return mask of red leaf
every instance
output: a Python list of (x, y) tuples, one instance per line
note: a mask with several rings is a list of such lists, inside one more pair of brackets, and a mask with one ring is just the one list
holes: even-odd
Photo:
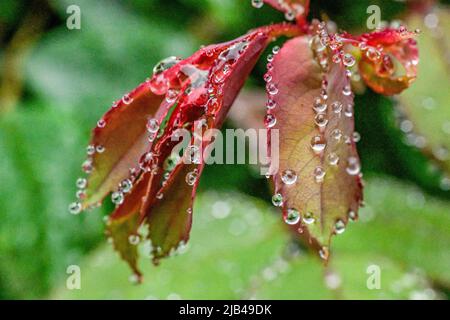
[(363, 35), (359, 37), (353, 37), (352, 45), (357, 45), (362, 54), (359, 64), (359, 69), (362, 77), (368, 86), (378, 93), (386, 95), (393, 95), (401, 92), (412, 84), (416, 78), (417, 72), (417, 66), (419, 61), (417, 45), (414, 39), (415, 33), (407, 31), (404, 27), (397, 29), (387, 29)]
[[(286, 23), (257, 29), (238, 39), (225, 43), (202, 48), (191, 57), (183, 61), (167, 60), (156, 68), (157, 73), (149, 80), (134, 91), (120, 105), (111, 109), (104, 117), (106, 124), (94, 130), (92, 144), (105, 146), (106, 151), (93, 154), (93, 171), (89, 179), (88, 194), (85, 206), (100, 200), (109, 192), (114, 191), (112, 196), (117, 207), (109, 222), (108, 232), (112, 238), (115, 247), (138, 276), (136, 242), (143, 238), (138, 232), (142, 224), (148, 225), (149, 232), (148, 236), (153, 246), (154, 262), (167, 255), (182, 243), (188, 241), (191, 224), (192, 205), (202, 168), (201, 164), (183, 162), (172, 154), (173, 148), (180, 142), (172, 138), (178, 129), (186, 129), (190, 132), (194, 132), (196, 126), (203, 123), (203, 130), (207, 128), (219, 128), (248, 75), (262, 52), (271, 40), (279, 35), (292, 35), (300, 32), (298, 27)], [(195, 171), (196, 176), (194, 185), (186, 183), (187, 177)], [(200, 141), (199, 146), (203, 146), (209, 141)]]
[(295, 38), (287, 42), (273, 61), (273, 68), (270, 72), (272, 79), (269, 83), (269, 99), (273, 100), (276, 106), (270, 110), (266, 119), (269, 128), (279, 130), (279, 167), (272, 154), (271, 171), (274, 175), (275, 191), (274, 204), (282, 205), (285, 221), (301, 232), (306, 232), (310, 236), (310, 240), (322, 248), (321, 253), (323, 258), (328, 259), (328, 249), (331, 235), (343, 231), (350, 215), (356, 216), (362, 196), (362, 190), (359, 173), (359, 160), (353, 138), (354, 129), (353, 106), (353, 95), (350, 88), (350, 82), (342, 62), (337, 63), (331, 62), (331, 56), (336, 53), (329, 48), (314, 52), (310, 48), (309, 43), (315, 43), (309, 36)]

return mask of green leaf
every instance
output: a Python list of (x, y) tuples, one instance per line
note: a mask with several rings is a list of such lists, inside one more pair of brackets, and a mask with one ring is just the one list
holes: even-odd
[[(421, 52), (421, 61), (419, 67), (417, 82), (399, 97), (401, 109), (413, 124), (412, 134), (409, 135), (411, 143), (421, 147), (424, 152), (433, 158), (446, 173), (450, 176), (450, 109), (448, 105), (450, 98), (450, 79), (448, 75), (448, 49), (450, 42), (450, 36), (446, 33), (438, 30), (448, 30), (449, 26), (450, 10), (441, 8), (435, 11), (439, 21), (439, 26), (435, 29), (430, 29), (424, 24), (422, 16), (413, 15), (407, 22), (411, 25), (420, 28), (422, 32), (418, 39), (419, 48)], [(442, 187), (450, 189), (450, 180)], [(424, 145), (418, 141), (426, 140)], [(420, 135), (425, 139), (416, 139)]]
[(102, 224), (100, 215), (90, 215), (83, 218), (70, 215), (67, 209), (68, 204), (73, 201), (75, 189), (74, 180), (81, 170), (79, 166), (81, 153), (77, 156), (73, 151), (81, 145), (82, 135), (71, 115), (46, 109), (33, 110), (34, 105), (26, 105), (27, 111), (20, 110), (5, 116), (0, 120), (0, 216), (0, 228), (0, 285), (2, 298), (36, 298), (46, 294), (54, 282), (65, 274), (67, 267), (84, 254), (87, 249), (94, 246), (100, 239)]
[(348, 231), (338, 237), (335, 241), (335, 255), (338, 256), (343, 253), (350, 253), (356, 256), (368, 252), (387, 257), (410, 268), (418, 267), (424, 271), (430, 278), (446, 287), (450, 287), (450, 276), (447, 271), (450, 264), (450, 252), (448, 248), (450, 241), (450, 203), (436, 200), (414, 187), (408, 187), (394, 180), (386, 179), (370, 179), (365, 192), (367, 206), (361, 209), (359, 223), (348, 225)]

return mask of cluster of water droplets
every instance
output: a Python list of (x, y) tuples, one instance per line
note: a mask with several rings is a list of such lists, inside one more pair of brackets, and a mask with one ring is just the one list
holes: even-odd
[[(285, 19), (289, 21), (294, 21), (296, 17), (303, 15), (305, 11), (305, 9), (302, 4), (294, 3), (289, 3), (288, 1), (282, 0), (277, 0), (278, 4), (281, 10), (285, 12)], [(258, 9), (263, 7), (265, 1), (261, 0), (251, 0), (251, 2), (252, 6)]]

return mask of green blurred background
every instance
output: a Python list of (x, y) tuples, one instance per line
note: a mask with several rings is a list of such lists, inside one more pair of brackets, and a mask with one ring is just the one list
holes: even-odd
[[(142, 261), (145, 283), (136, 287), (127, 280), (131, 273), (103, 238), (103, 216), (112, 210), (111, 205), (79, 216), (70, 216), (66, 207), (74, 199), (75, 181), (79, 175), (91, 129), (115, 99), (136, 86), (149, 76), (156, 62), (169, 55), (188, 57), (201, 45), (233, 39), (257, 26), (283, 20), (283, 15), (266, 6), (258, 10), (251, 7), (250, 0), (150, 0), (108, 1), (69, 0), (50, 1), (0, 0), (0, 299), (53, 298), (147, 299), (246, 298), (277, 299), (446, 299), (450, 297), (450, 167), (447, 161), (416, 147), (423, 137), (448, 147), (450, 132), (448, 28), (441, 27), (440, 39), (421, 26), (424, 17), (411, 18), (404, 1), (372, 0), (312, 1), (312, 16), (332, 19), (343, 29), (355, 32), (366, 32), (367, 7), (372, 4), (380, 5), (383, 20), (410, 19), (423, 31), (420, 37), (423, 76), (400, 101), (379, 96), (366, 89), (356, 99), (356, 126), (362, 137), (359, 147), (366, 183), (366, 204), (357, 223), (352, 223), (344, 234), (334, 239), (331, 265), (325, 269), (320, 262), (289, 238), (277, 211), (269, 204), (270, 192), (266, 182), (254, 168), (242, 165), (228, 166), (208, 166), (202, 178), (200, 194), (196, 202), (192, 237), (185, 254), (163, 261), (160, 267), (153, 267), (147, 258)], [(248, 82), (246, 90), (257, 92), (262, 88), (266, 62), (262, 58)], [(81, 290), (69, 290), (66, 286), (68, 265), (79, 265), (81, 269)], [(81, 10), (81, 30), (67, 30), (67, 6), (77, 4)], [(367, 267), (375, 264), (381, 268), (381, 289), (370, 290), (367, 286)], [(420, 122), (416, 128), (429, 128), (432, 135), (423, 129), (418, 141), (403, 117), (404, 112)], [(447, 14), (447, 1), (440, 4), (442, 14)], [(428, 119), (430, 100), (433, 104), (432, 119)], [(241, 125), (228, 121), (226, 127)]]

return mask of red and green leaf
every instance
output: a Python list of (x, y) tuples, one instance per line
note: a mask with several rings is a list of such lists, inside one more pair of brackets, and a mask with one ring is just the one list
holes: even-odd
[[(367, 34), (357, 37), (353, 37), (354, 42), (350, 42), (361, 50), (361, 58), (359, 62), (359, 70), (362, 77), (368, 86), (373, 90), (378, 93), (386, 95), (392, 95), (399, 94), (413, 83), (417, 75), (417, 67), (419, 60), (417, 44), (414, 38), (416, 33), (408, 31), (403, 26), (398, 29), (387, 29)], [(348, 36), (344, 34), (344, 38)]]
[[(273, 164), (270, 171), (274, 175), (275, 193), (282, 196), (282, 205), (285, 221), (303, 233), (308, 234), (311, 241), (322, 248), (321, 256), (328, 258), (328, 249), (331, 236), (342, 231), (350, 216), (356, 216), (362, 197), (362, 189), (359, 168), (359, 161), (354, 140), (353, 94), (350, 89), (350, 81), (346, 74), (346, 68), (340, 63), (333, 63), (330, 58), (331, 49), (315, 53), (322, 56), (315, 56), (309, 45), (311, 37), (306, 36), (296, 38), (287, 42), (273, 61), (273, 69), (269, 71), (272, 76), (271, 83), (277, 87), (278, 93), (268, 97), (276, 103), (275, 108), (269, 111), (268, 117), (275, 123), (270, 129), (279, 129), (279, 167)], [(317, 62), (326, 59), (328, 66), (323, 67)]]
[[(108, 232), (116, 249), (138, 275), (137, 263), (138, 253), (135, 240), (144, 238), (139, 234), (141, 225), (148, 225), (148, 238), (152, 244), (154, 261), (166, 256), (181, 244), (187, 242), (192, 221), (192, 205), (203, 165), (184, 161), (172, 154), (173, 148), (180, 143), (174, 136), (179, 128), (193, 132), (198, 124), (204, 123), (206, 128), (220, 128), (228, 111), (260, 55), (272, 39), (280, 35), (292, 35), (299, 32), (297, 27), (287, 24), (281, 24), (257, 29), (238, 39), (227, 43), (205, 47), (186, 60), (180, 61), (173, 59), (164, 63), (170, 68), (163, 68), (150, 79), (128, 95), (102, 118), (103, 123), (94, 130), (91, 145), (102, 145), (106, 150), (91, 154), (92, 172), (89, 178), (84, 207), (96, 203), (112, 192), (117, 208), (108, 221)], [(186, 183), (187, 175), (197, 175), (193, 184)], [(200, 147), (207, 143), (201, 140)]]

